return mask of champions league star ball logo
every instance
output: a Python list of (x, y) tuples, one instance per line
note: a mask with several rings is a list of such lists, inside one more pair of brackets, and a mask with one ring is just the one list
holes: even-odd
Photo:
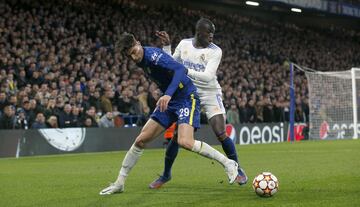
[(236, 138), (236, 131), (235, 127), (231, 124), (226, 124), (226, 134), (235, 144)]
[(49, 144), (58, 149), (64, 151), (73, 151), (79, 148), (82, 144), (85, 138), (85, 128), (71, 128), (61, 129), (57, 128), (55, 129), (40, 129), (39, 131), (42, 136), (46, 139)]

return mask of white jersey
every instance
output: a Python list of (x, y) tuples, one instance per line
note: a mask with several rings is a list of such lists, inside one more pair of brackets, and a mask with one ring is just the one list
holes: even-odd
[[(225, 109), (222, 102), (222, 93), (220, 85), (217, 80), (216, 73), (221, 60), (222, 54), (222, 50), (216, 44), (212, 43), (206, 48), (194, 48), (193, 43), (194, 37), (189, 39), (183, 39), (177, 46), (173, 55), (173, 58), (184, 65), (188, 70), (188, 75), (191, 79), (196, 87), (201, 103), (201, 105), (205, 110), (207, 118), (209, 119), (216, 115), (221, 114), (226, 114)], [(164, 51), (169, 54), (171, 54), (171, 50), (170, 46), (166, 46), (168, 47), (164, 47)]]
[[(192, 80), (194, 84), (197, 88), (199, 93), (203, 91), (212, 92), (212, 91), (221, 93), (221, 88), (219, 82), (218, 84), (216, 73), (221, 60), (222, 54), (222, 49), (213, 43), (212, 43), (206, 48), (194, 48), (193, 43), (194, 38), (190, 38), (188, 39), (183, 39), (178, 45), (175, 50), (174, 54), (172, 55), (174, 59), (183, 64), (188, 70), (188, 75)], [(170, 47), (164, 47), (164, 51), (171, 55), (171, 51)]]

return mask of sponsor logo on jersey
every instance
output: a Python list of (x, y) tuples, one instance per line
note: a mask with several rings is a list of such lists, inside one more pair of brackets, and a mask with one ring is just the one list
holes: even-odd
[(159, 54), (155, 52), (151, 55), (151, 61), (154, 62), (155, 65), (157, 65), (159, 60), (162, 56), (164, 54)]
[(205, 66), (202, 64), (197, 63), (193, 63), (189, 61), (183, 61), (183, 64), (186, 68), (190, 69), (194, 69), (193, 70), (202, 72), (205, 71)]

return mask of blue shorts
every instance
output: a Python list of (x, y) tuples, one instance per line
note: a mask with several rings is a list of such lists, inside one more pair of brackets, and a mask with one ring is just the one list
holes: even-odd
[(192, 126), (196, 129), (200, 128), (200, 100), (197, 94), (192, 94), (187, 98), (183, 98), (171, 99), (169, 103), (166, 111), (160, 112), (158, 106), (151, 115), (150, 118), (157, 122), (161, 125), (166, 129), (170, 127), (172, 123), (177, 122), (178, 125), (184, 123), (186, 123)]

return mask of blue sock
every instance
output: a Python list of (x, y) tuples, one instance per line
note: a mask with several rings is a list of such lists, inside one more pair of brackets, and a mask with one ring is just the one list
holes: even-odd
[(175, 159), (178, 153), (179, 147), (178, 143), (172, 140), (168, 143), (168, 145), (166, 150), (165, 159), (165, 166), (163, 174), (164, 177), (169, 178), (171, 177), (171, 169)]
[(222, 147), (228, 158), (237, 162), (238, 164), (238, 158), (235, 146), (232, 140), (229, 137), (225, 138), (222, 142), (221, 140)]

